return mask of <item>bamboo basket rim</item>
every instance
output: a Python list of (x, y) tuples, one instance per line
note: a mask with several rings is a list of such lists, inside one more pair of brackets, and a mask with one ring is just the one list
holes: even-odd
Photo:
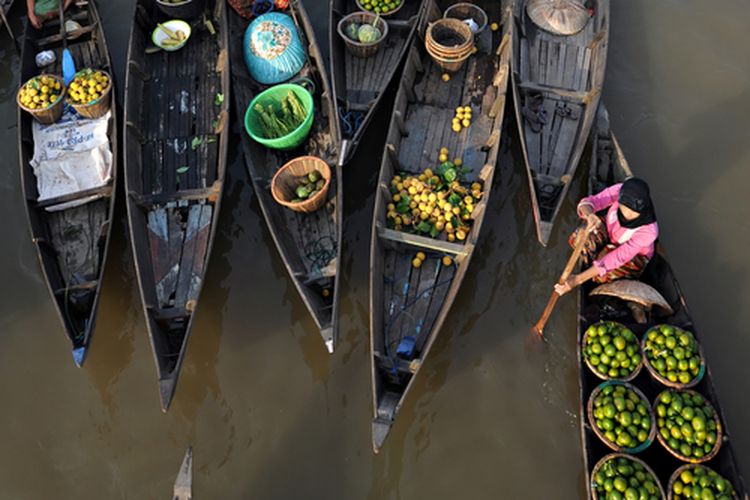
[[(704, 378), (706, 370), (706, 362), (702, 346), (693, 333), (675, 325), (671, 325), (664, 323), (649, 327), (643, 335), (640, 343), (644, 365), (649, 373), (656, 381), (669, 388), (676, 389), (689, 389), (695, 387)], [(676, 382), (672, 382), (662, 375), (653, 367), (645, 349), (648, 333), (657, 327), (664, 325), (670, 326), (684, 332), (690, 333), (698, 346), (698, 353), (701, 360), (701, 364), (698, 375), (694, 377), (691, 381), (686, 384)]]
[(645, 357), (640, 343), (635, 333), (622, 323), (609, 320), (603, 320), (593, 323), (587, 328), (581, 341), (581, 351), (585, 347), (589, 336), (588, 331), (592, 326), (608, 323), (616, 323), (632, 333), (636, 339), (639, 353), (641, 353), (641, 361), (631, 373), (625, 377), (611, 378), (598, 372), (585, 355), (582, 356), (586, 365), (593, 374), (598, 378), (605, 381), (612, 381), (629, 382), (635, 379), (640, 373), (643, 367)]
[[(459, 53), (471, 48), (474, 44), (474, 34), (469, 26), (465, 23), (455, 18), (441, 18), (433, 22), (429, 23), (425, 35), (425, 40), (426, 46), (433, 42), (436, 47), (447, 52), (454, 52)], [(444, 27), (456, 26), (454, 31), (459, 32), (463, 31), (462, 35), (466, 36), (466, 40), (461, 44), (454, 46), (447, 46), (442, 44), (435, 40), (432, 34), (435, 26)], [(464, 34), (468, 31), (468, 35)]]
[[(587, 415), (590, 426), (599, 439), (612, 450), (625, 453), (632, 454), (643, 452), (653, 443), (656, 432), (656, 421), (653, 408), (648, 399), (643, 392), (634, 385), (624, 381), (609, 380), (601, 383), (594, 389), (589, 397), (587, 404)], [(623, 447), (617, 445), (606, 438), (604, 434), (596, 425), (593, 416), (593, 404), (595, 399), (604, 388), (611, 385), (620, 385), (632, 390), (636, 393), (641, 400), (645, 402), (651, 422), (648, 437), (644, 442), (633, 448)]]
[(76, 76), (80, 73), (87, 70), (97, 71), (105, 74), (108, 78), (108, 84), (106, 89), (102, 93), (96, 100), (85, 103), (80, 104), (71, 102), (67, 100), (67, 88), (66, 91), (66, 100), (74, 109), (78, 110), (79, 108), (86, 109), (94, 106), (100, 103), (104, 98), (109, 96), (110, 93), (113, 86), (112, 81), (112, 77), (110, 73), (105, 70), (101, 69), (89, 68), (85, 68), (76, 72)]
[(479, 26), (479, 28), (475, 34), (476, 35), (480, 34), (486, 29), (489, 24), (489, 17), (486, 11), (479, 6), (473, 3), (469, 2), (458, 2), (446, 8), (443, 14), (443, 18), (448, 19), (459, 19), (456, 17), (451, 17), (452, 12), (458, 8), (473, 8), (477, 11), (482, 13), (484, 18), (484, 24)]
[(368, 16), (374, 18), (377, 16), (369, 11), (363, 10), (364, 11), (359, 11), (348, 14), (339, 21), (337, 25), (337, 31), (340, 37), (347, 43), (359, 48), (368, 48), (376, 46), (382, 43), (386, 38), (389, 32), (389, 26), (387, 21), (381, 17), (378, 19), (379, 25), (382, 23), (381, 36), (378, 40), (368, 43), (356, 41), (349, 38), (343, 31), (344, 23), (358, 16)]
[[(28, 79), (21, 85), (16, 93), (16, 101), (18, 106), (23, 110), (29, 113), (33, 116), (42, 111), (49, 111), (56, 106), (59, 105), (61, 100), (66, 96), (67, 88), (62, 77), (54, 74), (43, 73)], [(20, 97), (21, 90), (32, 80), (41, 77), (41, 76), (52, 77), (56, 79), (61, 85), (60, 93), (55, 101), (43, 109), (30, 109), (21, 102)]]
[[(386, 13), (380, 13), (380, 17), (388, 17), (395, 14), (402, 9), (404, 5), (408, 0), (402, 0), (401, 4), (396, 8)], [(366, 12), (368, 13), (373, 12), (364, 8), (360, 0), (356, 0), (356, 4), (360, 11)]]
[[(331, 169), (327, 162), (319, 157), (311, 155), (297, 157), (292, 159), (280, 167), (274, 175), (271, 184), (271, 193), (274, 200), (281, 205), (296, 211), (306, 211), (310, 207), (316, 207), (313, 211), (319, 209), (322, 205), (321, 198), (326, 199), (329, 190), (333, 174)], [(325, 183), (321, 189), (314, 197), (295, 203), (280, 198), (277, 194), (279, 179), (283, 173), (294, 165), (305, 160), (309, 160), (323, 168)]]
[(699, 458), (693, 457), (685, 457), (668, 446), (657, 427), (657, 439), (664, 449), (680, 461), (692, 464), (701, 464), (712, 459), (717, 455), (721, 448), (723, 437), (723, 431), (719, 417), (715, 407), (705, 396), (697, 391), (690, 389), (679, 389), (667, 388), (659, 393), (654, 400), (653, 405), (654, 414), (656, 415), (656, 406), (659, 402), (661, 395), (668, 391), (684, 392), (693, 395), (700, 395), (711, 408), (713, 412), (714, 421), (716, 425), (716, 441), (713, 446), (711, 451), (707, 454)]
[(720, 474), (714, 469), (706, 465), (698, 463), (685, 463), (676, 469), (669, 478), (667, 488), (667, 500), (673, 500), (673, 487), (674, 483), (682, 472), (685, 470), (700, 467), (706, 468), (715, 472), (726, 481), (730, 482), (734, 490), (732, 498), (736, 500), (739, 500), (739, 498), (735, 484), (724, 476)]
[(157, 3), (164, 6), (171, 7), (178, 7), (183, 6), (190, 3), (193, 3), (194, 0), (184, 0), (180, 2), (174, 3), (169, 3), (163, 0), (156, 0)]
[(594, 486), (595, 484), (595, 475), (604, 464), (611, 459), (620, 458), (625, 458), (636, 462), (643, 466), (646, 471), (651, 475), (654, 482), (660, 490), (662, 500), (666, 500), (666, 495), (662, 484), (658, 477), (651, 467), (643, 460), (633, 455), (620, 452), (614, 452), (606, 455), (597, 462), (592, 470), (589, 486), (591, 490), (593, 500), (601, 500)]

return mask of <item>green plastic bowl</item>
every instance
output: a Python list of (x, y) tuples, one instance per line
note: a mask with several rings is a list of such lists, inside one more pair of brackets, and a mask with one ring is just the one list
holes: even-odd
[[(314, 114), (314, 102), (312, 94), (302, 86), (295, 84), (279, 84), (268, 89), (257, 95), (250, 103), (245, 114), (244, 123), (247, 134), (255, 141), (269, 148), (280, 150), (288, 150), (293, 149), (300, 145), (308, 136), (312, 126)], [(293, 131), (285, 136), (274, 138), (265, 138), (258, 118), (253, 108), (258, 103), (265, 107), (269, 104), (273, 105), (277, 111), (283, 98), (290, 90), (294, 92), (307, 111), (307, 115), (304, 121)]]

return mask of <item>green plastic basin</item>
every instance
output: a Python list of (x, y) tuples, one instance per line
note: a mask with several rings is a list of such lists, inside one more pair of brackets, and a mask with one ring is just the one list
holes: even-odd
[[(244, 123), (247, 134), (254, 140), (263, 145), (272, 149), (285, 150), (293, 149), (300, 145), (308, 136), (312, 126), (314, 114), (314, 102), (312, 94), (306, 89), (300, 85), (294, 84), (279, 84), (260, 93), (250, 103), (245, 114)], [(253, 108), (258, 103), (265, 107), (271, 104), (278, 112), (283, 98), (290, 90), (295, 93), (307, 112), (305, 120), (292, 132), (284, 136), (276, 138), (267, 138), (263, 136), (263, 131), (256, 113)]]

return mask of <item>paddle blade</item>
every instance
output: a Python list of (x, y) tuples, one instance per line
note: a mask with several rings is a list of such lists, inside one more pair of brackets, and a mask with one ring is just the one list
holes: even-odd
[(73, 80), (76, 72), (75, 64), (70, 50), (66, 48), (63, 52), (62, 65), (62, 70), (64, 82), (66, 86)]

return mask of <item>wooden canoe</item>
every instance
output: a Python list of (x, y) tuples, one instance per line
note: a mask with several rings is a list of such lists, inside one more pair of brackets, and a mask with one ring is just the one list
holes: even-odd
[(350, 160), (354, 153), (385, 93), (397, 75), (415, 32), (418, 19), (424, 2), (417, 0), (407, 0), (402, 8), (394, 14), (383, 19), (388, 23), (388, 35), (376, 54), (366, 58), (357, 57), (347, 50), (345, 42), (338, 33), (337, 27), (340, 20), (347, 15), (359, 10), (354, 0), (330, 0), (329, 33), (331, 78), (336, 114), (340, 121), (342, 140), (339, 157), (339, 161), (344, 164)]
[[(118, 157), (117, 136), (117, 113), (114, 97), (116, 95), (112, 79), (112, 103), (108, 134), (113, 161), (110, 180), (105, 186), (38, 202), (37, 180), (30, 162), (34, 153), (32, 125), (33, 119), (29, 114), (19, 109), (18, 129), (21, 181), (32, 239), (41, 265), (44, 279), (66, 333), (72, 344), (73, 361), (79, 366), (83, 363), (94, 330), (103, 277), (109, 246), (115, 202)], [(108, 48), (95, 2), (91, 0), (82, 7), (70, 7), (65, 14), (66, 19), (74, 19), (83, 26), (76, 32), (69, 33), (68, 45), (77, 69), (91, 68), (102, 69), (114, 76)], [(55, 51), (56, 61), (53, 66), (45, 69), (47, 73), (61, 75), (62, 39), (57, 18), (46, 22), (40, 31), (27, 23), (22, 45), (21, 83), (40, 73), (35, 63), (35, 56), (41, 50)], [(52, 212), (46, 209), (66, 202), (79, 201), (92, 196), (92, 200), (75, 207)]]
[[(446, 82), (442, 80), (443, 70), (434, 63), (424, 48), (422, 40), (427, 23), (437, 19), (451, 2), (436, 3), (428, 0), (419, 35), (411, 46), (397, 94), (381, 167), (374, 209), (370, 256), (370, 326), (371, 376), (373, 405), (372, 442), (375, 453), (381, 448), (401, 406), (440, 329), (448, 314), (465, 276), (475, 247), (479, 242), (485, 209), (490, 194), (498, 156), (509, 72), (512, 23), (505, 22), (503, 31), (492, 32), (488, 27), (478, 38), (478, 53), (470, 57), (463, 67)], [(464, 242), (451, 242), (389, 229), (386, 223), (386, 205), (391, 202), (390, 180), (398, 172), (419, 173), (428, 165), (438, 166), (439, 149), (445, 145), (456, 157), (463, 157), (463, 166), (470, 170), (461, 181), (467, 183), (482, 182), (486, 193), (474, 211), (472, 227)], [(451, 129), (455, 108), (471, 104), (475, 117), (470, 128), (456, 133)], [(494, 21), (503, 18), (499, 1), (476, 1)], [(397, 344), (408, 336), (415, 338), (413, 356), (397, 356)], [(428, 256), (419, 269), (412, 267), (412, 260), (419, 250)], [(455, 260), (451, 265), (443, 265), (442, 256), (449, 256)], [(506, 10), (505, 19), (509, 20), (510, 12)]]
[[(342, 232), (342, 213), (341, 168), (337, 161), (339, 141), (338, 124), (327, 75), (311, 23), (300, 0), (292, 0), (286, 13), (292, 16), (308, 52), (308, 61), (300, 72), (292, 81), (312, 82), (314, 87), (314, 119), (311, 133), (302, 145), (291, 151), (280, 151), (267, 148), (252, 140), (243, 128), (240, 132), (245, 164), (268, 228), (289, 274), (313, 319), (329, 352), (333, 352), (336, 341), (339, 297), (338, 283)], [(276, 171), (291, 159), (306, 155), (318, 156), (329, 164), (333, 174), (326, 205), (314, 213), (297, 213), (275, 202), (270, 191), (271, 180)], [(243, 118), (252, 98), (268, 87), (255, 81), (248, 72), (242, 51), (244, 34), (249, 22), (230, 8), (229, 14), (231, 71), (237, 116)]]
[[(688, 309), (687, 304), (662, 245), (658, 243), (657, 252), (640, 279), (657, 290), (667, 301), (673, 311), (672, 315), (656, 308), (646, 324), (637, 324), (630, 309), (623, 301), (610, 297), (595, 297), (588, 294), (596, 285), (588, 283), (579, 290), (578, 350), (580, 406), (579, 415), (585, 470), (586, 488), (590, 498), (592, 493), (591, 476), (594, 465), (605, 455), (611, 451), (602, 443), (588, 424), (585, 408), (591, 392), (602, 381), (595, 377), (583, 360), (580, 346), (582, 338), (588, 326), (602, 319), (611, 319), (623, 323), (641, 338), (647, 329), (655, 324), (670, 324), (693, 332), (700, 343), (701, 338)], [(591, 167), (589, 179), (589, 193), (596, 193), (613, 184), (621, 182), (633, 175), (622, 151), (609, 126), (609, 120), (605, 107), (601, 104), (592, 136), (593, 140)], [(707, 397), (719, 414), (725, 437), (718, 455), (705, 464), (712, 468), (732, 482), (739, 498), (747, 499), (747, 493), (734, 453), (732, 440), (712, 380), (711, 372), (709, 368), (699, 384), (692, 388)], [(656, 440), (646, 450), (638, 455), (655, 471), (665, 489), (672, 473), (683, 463), (671, 455)], [(632, 382), (653, 402), (655, 398), (665, 387), (653, 379), (645, 368)]]
[(556, 217), (569, 189), (595, 117), (605, 75), (610, 13), (609, 0), (593, 0), (594, 14), (581, 32), (568, 36), (558, 36), (538, 28), (526, 14), (526, 0), (516, 0), (514, 7), (514, 48), (512, 68), (512, 88), (522, 150), (527, 171), (533, 212), (539, 241), (546, 246)]
[(229, 92), (226, 5), (223, 0), (209, 1), (204, 14), (191, 22), (192, 34), (184, 47), (174, 52), (154, 51), (150, 37), (157, 24), (168, 19), (157, 8), (154, 0), (137, 0), (131, 29), (127, 65), (125, 108), (125, 175), (127, 204), (131, 241), (142, 303), (158, 375), (161, 409), (166, 412), (172, 399), (189, 338), (215, 236), (226, 166)]

